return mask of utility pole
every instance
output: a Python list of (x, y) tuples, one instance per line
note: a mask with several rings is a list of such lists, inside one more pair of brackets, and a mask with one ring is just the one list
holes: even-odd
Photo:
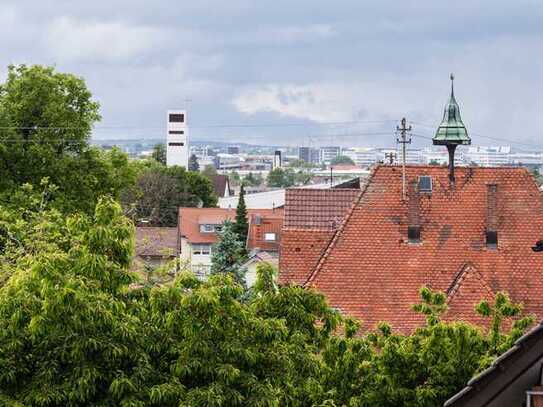
[(397, 130), (401, 136), (397, 139), (397, 143), (402, 144), (402, 200), (406, 201), (406, 175), (405, 171), (406, 157), (406, 145), (411, 143), (411, 138), (407, 139), (407, 133), (411, 131), (412, 129), (411, 125), (407, 126), (406, 123), (406, 119), (402, 118), (400, 126), (397, 126)]
[(396, 157), (397, 156), (395, 152), (388, 152), (390, 153), (385, 153), (385, 159), (387, 159), (388, 160), (390, 165), (394, 164)]

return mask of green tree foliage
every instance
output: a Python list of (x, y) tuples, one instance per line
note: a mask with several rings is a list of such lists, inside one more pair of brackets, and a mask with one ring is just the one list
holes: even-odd
[(212, 261), (211, 270), (211, 275), (222, 274), (227, 274), (232, 276), (237, 283), (241, 284), (245, 284), (245, 271), (241, 266), (246, 257), (246, 253), (245, 244), (241, 242), (238, 235), (235, 231), (235, 225), (227, 219), (223, 224), (221, 229), (218, 233), (218, 242), (212, 246), (211, 261)]
[(304, 170), (299, 170), (297, 171), (291, 168), (276, 168), (271, 171), (268, 175), (266, 182), (269, 187), (284, 188), (291, 187), (297, 185), (305, 185), (309, 183), (312, 177), (311, 173)]
[(331, 165), (355, 165), (355, 162), (349, 157), (344, 155), (341, 155), (337, 156), (331, 160)]
[(42, 249), (38, 255), (20, 261), (15, 272), (0, 292), (0, 394), (9, 405), (42, 406), (113, 405), (141, 405), (146, 396), (150, 370), (150, 361), (145, 353), (134, 351), (142, 348), (143, 342), (138, 321), (127, 309), (123, 293), (126, 286), (133, 279), (128, 271), (133, 247), (133, 229), (129, 221), (123, 217), (119, 205), (103, 199), (97, 206), (94, 216), (76, 215), (67, 219), (63, 225), (70, 240), (69, 249), (63, 250), (57, 245)]
[(242, 185), (246, 186), (257, 187), (263, 184), (264, 180), (261, 174), (255, 174), (251, 172), (249, 172), (243, 179)]
[(93, 125), (100, 119), (98, 103), (94, 101), (83, 79), (70, 74), (58, 73), (51, 67), (19, 65), (9, 67), (7, 79), (0, 87), (0, 154), (0, 201), (24, 184), (39, 185), (43, 178), (48, 178), (58, 189), (52, 204), (65, 212), (81, 210), (91, 214), (100, 196), (111, 195), (118, 197), (121, 188), (132, 181), (127, 156), (116, 150), (106, 153), (88, 145)]
[(157, 144), (153, 147), (152, 158), (157, 162), (163, 165), (166, 165), (166, 148), (164, 144), (160, 143), (158, 144)]
[[(480, 315), (491, 320), (488, 335), (488, 340), (490, 344), (490, 349), (488, 357), (488, 365), (493, 358), (504, 352), (511, 347), (514, 343), (534, 321), (534, 316), (528, 316), (520, 317), (522, 312), (522, 305), (513, 303), (507, 294), (503, 292), (498, 292), (495, 297), (493, 305), (484, 299), (477, 305), (476, 310)], [(504, 334), (504, 323), (510, 323), (511, 329), (509, 334)], [(516, 319), (511, 324), (512, 318)]]
[(175, 166), (169, 167), (158, 165), (152, 165), (140, 171), (134, 188), (126, 188), (121, 199), (126, 213), (134, 220), (147, 219), (150, 225), (175, 227), (177, 225), (178, 207), (206, 207), (215, 206), (217, 202), (213, 187), (209, 179), (198, 173), (187, 171), (182, 167)]
[(0, 271), (5, 278), (0, 290), (0, 404), (15, 406), (248, 406), (438, 406), (464, 386), (467, 381), (522, 334), (532, 320), (522, 316), (521, 307), (500, 292), (492, 304), (483, 301), (476, 309), (491, 320), (489, 331), (466, 323), (446, 322), (445, 294), (421, 288), (421, 303), (413, 307), (426, 318), (426, 323), (409, 335), (396, 333), (384, 322), (375, 332), (363, 333), (358, 322), (329, 307), (323, 294), (296, 286), (276, 286), (276, 271), (268, 264), (259, 264), (256, 283), (248, 296), (238, 267), (240, 247), (229, 221), (222, 227), (220, 242), (214, 248), (214, 274), (204, 283), (188, 272), (181, 272), (173, 283), (161, 286), (130, 285), (136, 278), (129, 270), (133, 255), (134, 230), (116, 202), (107, 198), (99, 200), (93, 215), (77, 214), (67, 216), (47, 207), (49, 196), (56, 191), (46, 180), (36, 188), (26, 185), (17, 190), (9, 203), (0, 207)]
[(209, 165), (206, 165), (201, 173), (206, 177), (211, 180), (213, 179), (213, 177), (217, 175), (217, 171), (213, 165), (207, 164)]
[(197, 157), (195, 154), (192, 154), (189, 158), (188, 166), (188, 170), (194, 172), (198, 172), (200, 168)]
[(543, 185), (543, 177), (541, 174), (539, 169), (537, 168), (536, 168), (532, 170), (532, 174), (536, 182), (539, 186)]
[(248, 232), (249, 228), (248, 219), (248, 212), (246, 207), (244, 186), (241, 185), (236, 212), (235, 222), (233, 225), (233, 230), (237, 235), (240, 242), (245, 246), (247, 239)]

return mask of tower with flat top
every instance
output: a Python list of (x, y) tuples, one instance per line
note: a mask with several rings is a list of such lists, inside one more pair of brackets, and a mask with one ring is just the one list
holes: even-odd
[(168, 110), (167, 115), (167, 137), (166, 160), (167, 166), (180, 166), (188, 168), (189, 151), (187, 117), (185, 110)]

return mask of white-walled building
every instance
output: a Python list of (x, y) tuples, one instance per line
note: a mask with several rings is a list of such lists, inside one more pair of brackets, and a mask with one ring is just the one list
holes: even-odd
[(341, 155), (341, 147), (339, 146), (326, 146), (320, 148), (320, 162), (326, 164), (330, 164), (331, 161), (338, 156)]
[(180, 166), (188, 168), (189, 152), (189, 144), (187, 120), (186, 110), (168, 110), (167, 115), (167, 141), (166, 156), (167, 166)]
[(511, 146), (492, 146), (488, 147), (484, 146), (470, 146), (463, 154), (463, 159), (468, 164), (473, 163), (485, 167), (505, 166), (510, 164), (510, 160)]
[(352, 159), (355, 164), (356, 165), (363, 168), (367, 168), (379, 161), (381, 157), (380, 151), (374, 148), (358, 147), (352, 147), (354, 148), (343, 149), (342, 155), (346, 156)]

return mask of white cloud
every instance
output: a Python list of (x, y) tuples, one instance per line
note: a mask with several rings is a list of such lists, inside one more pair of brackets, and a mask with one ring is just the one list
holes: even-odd
[(55, 57), (61, 60), (76, 61), (107, 61), (122, 60), (135, 57), (163, 43), (167, 37), (163, 31), (153, 27), (139, 25), (129, 25), (123, 22), (116, 21), (112, 22), (90, 22), (67, 17), (61, 17), (54, 20), (49, 26), (46, 33), (46, 44)]
[(291, 84), (283, 85), (272, 84), (260, 87), (248, 87), (237, 95), (232, 102), (238, 111), (250, 115), (262, 112), (273, 112), (281, 115), (311, 120), (317, 122), (345, 121), (353, 119), (354, 113), (348, 101), (352, 101), (352, 93), (344, 85), (323, 84), (295, 85)]
[[(364, 81), (356, 80), (341, 82), (315, 83), (302, 85), (286, 84), (275, 84), (247, 87), (234, 97), (232, 103), (239, 112), (249, 115), (260, 113), (275, 113), (284, 116), (310, 120), (318, 123), (367, 120), (385, 120), (398, 119), (407, 114), (420, 120), (425, 111), (425, 100), (411, 97), (413, 89), (406, 89), (405, 85), (398, 83), (395, 90), (393, 79), (381, 77), (379, 81)], [(416, 84), (412, 84), (410, 88), (416, 88)]]

